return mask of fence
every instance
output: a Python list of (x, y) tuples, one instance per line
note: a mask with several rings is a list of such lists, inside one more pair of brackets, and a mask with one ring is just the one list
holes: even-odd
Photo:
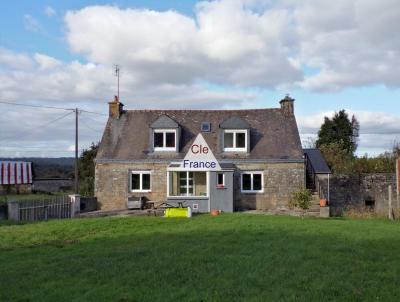
[(8, 218), (12, 220), (19, 221), (30, 221), (45, 220), (53, 218), (70, 218), (75, 217), (76, 213), (79, 213), (79, 196), (72, 195), (70, 196), (63, 196), (57, 197), (47, 200), (12, 201), (8, 202)]

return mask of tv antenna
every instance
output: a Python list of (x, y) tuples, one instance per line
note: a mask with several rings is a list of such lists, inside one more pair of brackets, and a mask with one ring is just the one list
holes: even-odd
[(114, 75), (117, 77), (117, 95), (119, 101), (119, 94), (120, 78), (120, 67), (119, 65), (115, 65)]

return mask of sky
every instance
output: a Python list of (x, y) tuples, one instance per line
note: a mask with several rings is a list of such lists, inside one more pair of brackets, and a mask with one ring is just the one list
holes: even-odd
[[(100, 140), (107, 119), (108, 103), (116, 93), (116, 78), (113, 72), (116, 63), (121, 67), (120, 97), (126, 109), (234, 109), (279, 107), (279, 100), (288, 94), (295, 99), (295, 111), (303, 145), (307, 146), (313, 140), (325, 116), (332, 116), (335, 111), (345, 109), (350, 115), (354, 114), (361, 124), (358, 155), (374, 156), (391, 149), (396, 142), (400, 142), (400, 39), (397, 28), (400, 23), (400, 5), (397, 0), (363, 0), (349, 1), (307, 0), (301, 1), (287, 0), (155, 1), (42, 1), (17, 0), (0, 2), (0, 102), (53, 107), (83, 109), (79, 116), (81, 150)], [(74, 155), (74, 115), (72, 111), (12, 105), (0, 103), (0, 157), (20, 157), (24, 156), (57, 157)]]

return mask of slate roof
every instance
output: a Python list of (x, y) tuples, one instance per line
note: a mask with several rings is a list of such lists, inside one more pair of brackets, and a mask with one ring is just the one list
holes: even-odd
[(328, 174), (332, 173), (328, 166), (327, 163), (320, 150), (315, 148), (310, 148), (312, 149), (304, 149), (304, 153), (305, 153), (313, 168), (315, 173), (320, 174)]
[[(127, 161), (165, 159), (183, 159), (195, 138), (201, 131), (201, 123), (206, 121), (211, 123), (211, 131), (202, 133), (217, 159), (251, 159), (288, 161), (293, 160), (303, 161), (303, 154), (298, 129), (294, 115), (285, 115), (280, 107), (271, 109), (233, 110), (126, 110), (119, 119), (109, 118), (100, 145), (96, 160)], [(179, 153), (173, 152), (152, 152), (150, 146), (151, 132), (150, 128), (161, 116), (165, 116), (176, 122), (181, 128), (181, 133)], [(239, 153), (223, 152), (220, 139), (221, 135), (220, 125), (227, 121), (237, 122), (239, 118), (250, 127), (250, 153)]]

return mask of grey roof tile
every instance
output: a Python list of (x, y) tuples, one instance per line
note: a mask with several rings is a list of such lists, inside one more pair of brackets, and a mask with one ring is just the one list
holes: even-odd
[[(97, 160), (124, 160), (183, 159), (194, 139), (201, 130), (201, 123), (206, 121), (211, 123), (211, 132), (202, 133), (217, 159), (221, 160), (240, 159), (287, 159), (302, 160), (303, 154), (296, 121), (293, 115), (288, 116), (283, 114), (282, 110), (278, 108), (271, 109), (231, 110), (126, 110), (119, 119), (109, 118), (102, 139), (97, 156)], [(179, 152), (152, 153), (149, 146), (150, 134), (149, 130), (151, 125), (162, 116), (167, 116), (178, 124), (182, 128), (180, 141)], [(250, 153), (234, 153), (223, 152), (219, 138), (221, 129), (217, 126), (232, 117), (240, 118), (250, 126)]]

